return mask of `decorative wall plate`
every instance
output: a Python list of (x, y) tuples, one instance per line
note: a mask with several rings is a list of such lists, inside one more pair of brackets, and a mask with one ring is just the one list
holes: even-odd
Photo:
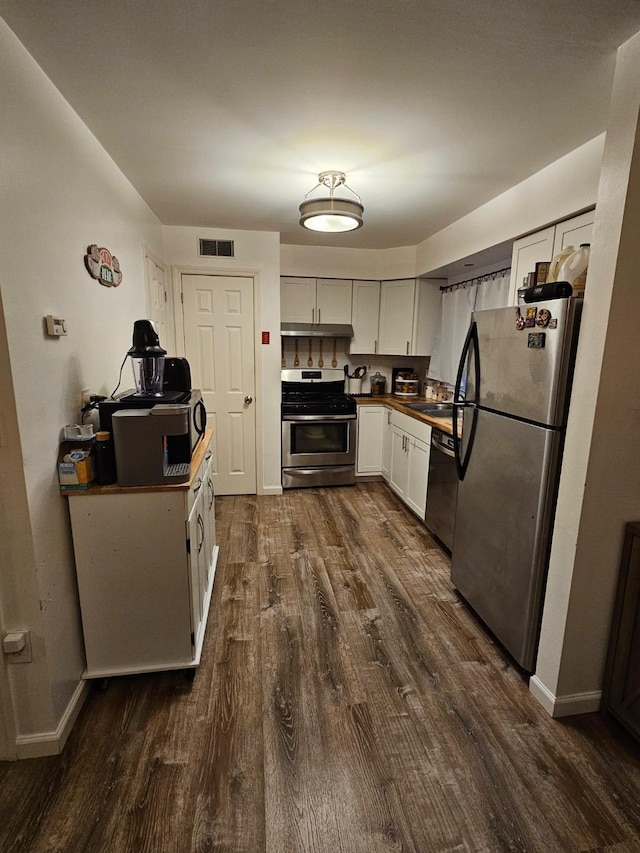
[(115, 287), (119, 286), (122, 280), (122, 274), (117, 257), (112, 255), (106, 248), (97, 246), (97, 244), (92, 244), (87, 248), (87, 253), (84, 257), (86, 267), (89, 274), (103, 285), (109, 287)]

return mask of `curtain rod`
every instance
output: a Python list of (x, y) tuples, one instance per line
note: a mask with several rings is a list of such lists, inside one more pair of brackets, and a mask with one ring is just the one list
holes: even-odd
[(511, 271), (510, 267), (482, 275), (471, 279), (440, 287), (440, 291), (443, 292), (453, 291), (459, 288), (463, 288), (473, 284), (480, 284), (490, 280), (494, 280), (499, 277), (503, 277)]

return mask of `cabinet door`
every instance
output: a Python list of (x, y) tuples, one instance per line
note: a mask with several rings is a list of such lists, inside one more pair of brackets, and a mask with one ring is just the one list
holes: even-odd
[(409, 472), (409, 445), (410, 437), (403, 431), (392, 424), (391, 429), (391, 459), (389, 485), (404, 501), (407, 491), (408, 480)]
[(418, 356), (431, 356), (435, 340), (436, 324), (440, 317), (441, 305), (440, 285), (446, 284), (446, 280), (417, 280), (416, 285), (416, 293), (410, 354)]
[(535, 271), (535, 264), (539, 261), (550, 261), (553, 256), (555, 227), (552, 226), (515, 241), (513, 245), (511, 267), (510, 296), (510, 304), (517, 305), (517, 291), (523, 284), (524, 277), (530, 272)]
[(411, 437), (409, 445), (408, 480), (405, 499), (407, 504), (420, 518), (424, 520), (426, 507), (430, 447), (430, 443), (423, 442)]
[(281, 322), (295, 322), (310, 323), (314, 322), (316, 299), (316, 278), (306, 278), (282, 277), (280, 287), (281, 309)]
[(410, 354), (413, 325), (414, 309), (415, 283), (414, 279), (381, 282), (380, 308), (378, 350), (380, 354), (395, 355), (406, 355)]
[(383, 432), (382, 467), (382, 475), (386, 482), (390, 482), (391, 460), (392, 434), (391, 417), (391, 410), (387, 408), (384, 409)]
[(215, 524), (215, 495), (213, 477), (213, 455), (211, 451), (208, 451), (208, 455), (205, 457), (206, 467), (204, 478), (203, 510), (205, 529), (205, 553), (207, 572), (206, 582), (207, 586), (213, 582), (213, 574), (215, 567), (216, 529)]
[(191, 615), (192, 641), (194, 649), (197, 648), (199, 636), (203, 622), (204, 608), (204, 600), (206, 595), (208, 570), (206, 556), (206, 532), (203, 513), (205, 491), (204, 484), (202, 480), (189, 517), (189, 578), (191, 597)]
[(354, 331), (354, 336), (350, 342), (350, 353), (376, 353), (378, 344), (378, 330), (380, 306), (380, 281), (365, 281), (353, 280), (352, 323)]
[(595, 210), (593, 210), (557, 224), (555, 228), (554, 243), (552, 257), (568, 246), (572, 246), (577, 250), (582, 243), (591, 243), (595, 214)]
[(352, 320), (352, 281), (339, 279), (317, 279), (316, 288), (316, 309), (313, 322), (327, 324), (350, 324)]
[(386, 419), (385, 409), (381, 406), (358, 406), (358, 413), (357, 474), (381, 474), (382, 465), (383, 429)]

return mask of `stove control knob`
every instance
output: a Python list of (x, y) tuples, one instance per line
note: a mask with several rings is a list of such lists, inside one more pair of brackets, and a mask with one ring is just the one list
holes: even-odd
[(244, 397), (244, 403), (248, 405), (252, 403), (253, 401), (253, 397), (248, 395)]

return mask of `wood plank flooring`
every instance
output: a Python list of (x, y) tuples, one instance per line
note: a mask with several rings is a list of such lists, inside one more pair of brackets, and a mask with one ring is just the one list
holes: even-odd
[(614, 722), (597, 714), (553, 721), (529, 695), (526, 680), (473, 616), (450, 585), (448, 560), (427, 531), (380, 482), (344, 488), (287, 491), (282, 497), (225, 497), (216, 499), (220, 559), (201, 666), (192, 684), (179, 672), (113, 679), (106, 690), (93, 689), (61, 756), (0, 765), (0, 851), (109, 851), (115, 853), (218, 851), (241, 853), (364, 853), (466, 851), (516, 851), (629, 853), (640, 850), (640, 747)]

